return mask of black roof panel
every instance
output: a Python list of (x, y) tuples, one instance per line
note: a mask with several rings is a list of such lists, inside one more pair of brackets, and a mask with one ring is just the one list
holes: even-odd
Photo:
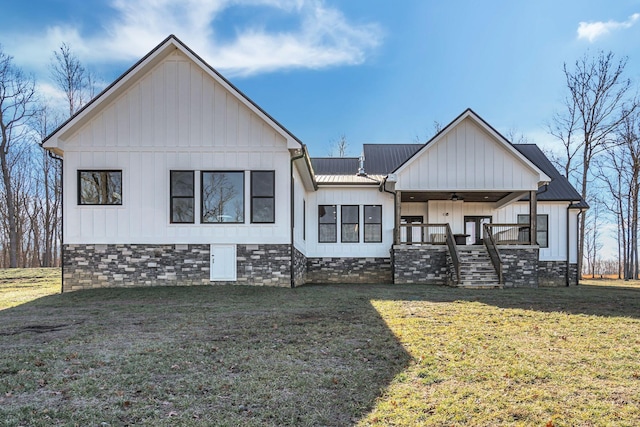
[(359, 165), (359, 158), (345, 157), (330, 157), (328, 158), (311, 158), (312, 167), (316, 175), (354, 175), (358, 173)]
[(365, 160), (365, 172), (369, 174), (387, 175), (392, 172), (421, 148), (425, 145), (421, 144), (364, 144), (363, 149)]

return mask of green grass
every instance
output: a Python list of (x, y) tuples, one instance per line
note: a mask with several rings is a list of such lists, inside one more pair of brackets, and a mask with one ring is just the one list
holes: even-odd
[[(46, 296), (0, 312), (0, 425), (147, 425), (310, 426), (467, 425), (640, 426), (640, 287), (614, 284), (553, 289), (472, 291), (432, 286), (312, 286), (290, 289), (233, 286), (96, 290)], [(0, 301), (5, 301), (4, 291), (15, 287), (6, 275), (0, 286)]]

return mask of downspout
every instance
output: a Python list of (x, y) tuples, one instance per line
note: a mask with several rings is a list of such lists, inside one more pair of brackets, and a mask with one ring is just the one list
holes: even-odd
[(390, 191), (386, 189), (386, 184), (388, 176), (384, 177), (382, 184), (379, 189), (380, 192), (385, 192), (390, 194), (393, 196), (394, 204), (394, 228), (392, 240), (392, 246), (390, 250), (391, 264), (391, 271), (392, 283), (395, 276), (395, 267), (393, 247), (396, 242), (396, 228), (397, 218), (396, 218), (398, 210), (397, 209), (397, 199), (395, 191)]
[(60, 225), (61, 229), (60, 251), (61, 259), (60, 257), (61, 269), (61, 286), (60, 293), (64, 293), (64, 256), (63, 252), (64, 238), (64, 196), (63, 198), (64, 188), (63, 182), (64, 174), (64, 165), (63, 158), (55, 155), (51, 151), (47, 150), (49, 157), (54, 160), (60, 161), (61, 167), (61, 174), (60, 176), (61, 184), (60, 188), (61, 192), (60, 196), (61, 198), (60, 202), (61, 216), (61, 221)]
[[(578, 243), (577, 248), (577, 283), (579, 286), (579, 280), (581, 276), (582, 262), (582, 253), (580, 253), (580, 248)], [(580, 222), (579, 220), (580, 216), (584, 214), (584, 209), (580, 208), (577, 216), (576, 227), (576, 236), (580, 237), (580, 225), (579, 227)]]
[(566, 287), (570, 287), (570, 226), (569, 228), (570, 221), (570, 210), (573, 205), (573, 202), (570, 202), (567, 207), (566, 220), (566, 262), (565, 283)]
[(290, 161), (290, 240), (291, 244), (290, 263), (290, 287), (293, 288), (295, 287), (295, 261), (294, 228), (294, 217), (295, 213), (294, 204), (294, 184), (293, 167), (294, 161), (298, 160), (305, 157), (305, 151), (303, 146), (300, 154), (291, 158)]

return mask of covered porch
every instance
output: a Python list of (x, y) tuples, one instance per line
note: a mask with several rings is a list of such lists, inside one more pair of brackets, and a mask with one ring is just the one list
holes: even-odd
[[(449, 232), (457, 245), (482, 245), (490, 237), (497, 245), (535, 245), (537, 233), (537, 214), (530, 215), (537, 212), (537, 200), (536, 191), (489, 192), (483, 191), (406, 191), (396, 190), (395, 195), (395, 207), (394, 244), (420, 245), (445, 244)], [(528, 195), (527, 208), (524, 212), (521, 208), (515, 214), (508, 206)]]
[[(536, 241), (537, 229), (537, 214), (537, 202), (536, 191), (491, 192), (487, 191), (408, 191), (396, 190), (393, 258), (396, 283), (424, 282), (439, 283), (462, 287), (489, 288), (508, 286), (537, 286), (537, 273), (539, 249)], [(529, 199), (524, 203), (519, 203), (518, 209), (513, 209), (512, 205), (524, 197)]]

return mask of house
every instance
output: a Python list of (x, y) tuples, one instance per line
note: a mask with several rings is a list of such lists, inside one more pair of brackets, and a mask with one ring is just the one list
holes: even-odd
[(311, 158), (305, 145), (174, 36), (170, 36), (43, 141), (43, 146), (63, 162), (63, 290), (124, 286), (189, 285), (227, 283), (294, 287), (306, 283), (434, 283), (464, 286), (521, 286), (566, 285), (577, 282), (577, 217), (588, 205), (535, 145), (513, 145), (470, 109), (465, 111), (426, 144), (365, 144), (361, 158)]

